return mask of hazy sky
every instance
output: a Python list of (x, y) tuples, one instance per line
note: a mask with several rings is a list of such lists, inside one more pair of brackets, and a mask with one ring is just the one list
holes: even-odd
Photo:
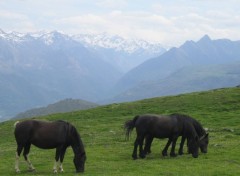
[(240, 0), (0, 0), (0, 28), (5, 31), (32, 32), (43, 30), (49, 31), (54, 30), (62, 31), (67, 34), (92, 33), (100, 33), (104, 32), (112, 34), (116, 34), (128, 38), (138, 38), (161, 43), (165, 45), (177, 46), (187, 40), (199, 40), (203, 35), (208, 34), (212, 39), (223, 38), (228, 38), (232, 40), (240, 40)]

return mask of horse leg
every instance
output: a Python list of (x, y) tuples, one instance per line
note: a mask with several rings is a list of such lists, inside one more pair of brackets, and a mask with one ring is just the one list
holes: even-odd
[(143, 136), (139, 138), (139, 155), (141, 158), (145, 158), (146, 156), (144, 151), (143, 150), (143, 146), (144, 136)]
[(178, 136), (174, 136), (172, 140), (172, 146), (170, 154), (171, 157), (176, 157), (177, 156), (175, 152), (176, 141), (177, 141)]
[(179, 155), (183, 155), (183, 149), (184, 143), (186, 138), (183, 136), (182, 135), (180, 146), (178, 153)]
[(143, 157), (143, 151), (142, 147), (144, 138), (144, 136), (142, 136), (138, 134), (137, 133), (136, 141), (135, 139), (134, 145), (134, 149), (132, 155), (132, 157), (134, 160), (137, 159), (137, 149), (139, 145), (139, 155), (142, 159)]
[(30, 149), (31, 144), (29, 143), (25, 145), (23, 155), (25, 159), (25, 160), (27, 163), (30, 171), (34, 171), (35, 169), (29, 159), (28, 156)]
[(167, 156), (167, 151), (169, 147), (172, 142), (172, 138), (169, 138), (167, 143), (162, 152), (162, 154), (163, 156)]
[(151, 152), (151, 146), (153, 139), (153, 137), (149, 135), (147, 137), (146, 135), (145, 142), (144, 153), (146, 154), (150, 154)]
[(66, 147), (64, 147), (61, 152), (60, 155), (60, 163), (59, 168), (60, 172), (64, 172), (62, 164), (63, 162), (64, 156), (66, 151)]
[(53, 169), (54, 174), (55, 173), (57, 173), (57, 168), (60, 157), (61, 148), (59, 146), (57, 149), (56, 147), (55, 161)]
[(134, 143), (134, 149), (132, 155), (132, 157), (134, 160), (137, 159), (137, 153), (138, 141), (138, 137), (137, 137)]
[(19, 161), (20, 155), (23, 149), (23, 145), (19, 144), (18, 143), (16, 154), (15, 166), (15, 170), (18, 174), (20, 172), (19, 165)]

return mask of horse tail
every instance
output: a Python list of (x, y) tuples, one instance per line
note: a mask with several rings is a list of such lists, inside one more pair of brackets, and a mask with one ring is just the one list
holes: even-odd
[(135, 126), (135, 124), (137, 120), (139, 117), (139, 115), (138, 115), (134, 117), (134, 119), (126, 121), (124, 125), (125, 131), (126, 129), (126, 137), (128, 140), (131, 133)]
[(16, 121), (14, 124), (14, 129), (15, 129), (17, 125), (19, 122), (20, 121)]

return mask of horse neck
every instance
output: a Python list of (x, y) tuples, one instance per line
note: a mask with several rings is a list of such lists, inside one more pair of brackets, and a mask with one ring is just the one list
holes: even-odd
[(198, 135), (198, 136), (202, 136), (206, 134), (206, 132), (203, 128), (201, 124), (199, 122), (195, 121), (194, 124), (194, 128), (195, 128)]
[(76, 127), (71, 127), (75, 129), (70, 130), (72, 131), (71, 134), (72, 135), (71, 140), (71, 146), (73, 150), (75, 155), (85, 153), (84, 147), (81, 139), (80, 136), (75, 128)]
[(196, 136), (198, 136), (198, 135), (194, 127), (191, 123), (187, 122), (185, 122), (185, 134), (188, 139), (193, 138)]
[(76, 155), (80, 155), (84, 153), (85, 153), (84, 147), (82, 142), (81, 141), (80, 139), (80, 143), (75, 143), (71, 145), (74, 153)]

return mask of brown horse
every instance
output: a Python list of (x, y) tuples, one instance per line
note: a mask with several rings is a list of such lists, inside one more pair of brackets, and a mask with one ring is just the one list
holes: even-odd
[(79, 134), (74, 126), (67, 122), (63, 121), (56, 121), (52, 122), (33, 120), (28, 120), (24, 121), (15, 123), (15, 129), (14, 133), (17, 144), (16, 159), (15, 168), (16, 172), (20, 172), (19, 167), (19, 158), (22, 151), (24, 149), (23, 155), (31, 171), (35, 170), (35, 169), (29, 159), (28, 156), (30, 150), (31, 144), (35, 145), (37, 147), (44, 149), (52, 149), (56, 148), (55, 163), (53, 169), (54, 173), (58, 172), (57, 171), (57, 163), (60, 162), (59, 168), (61, 173), (63, 170), (62, 164), (64, 157), (66, 149), (70, 146), (72, 147), (74, 154), (74, 164), (77, 172), (84, 172), (84, 167), (86, 159), (86, 155), (82, 141)]

